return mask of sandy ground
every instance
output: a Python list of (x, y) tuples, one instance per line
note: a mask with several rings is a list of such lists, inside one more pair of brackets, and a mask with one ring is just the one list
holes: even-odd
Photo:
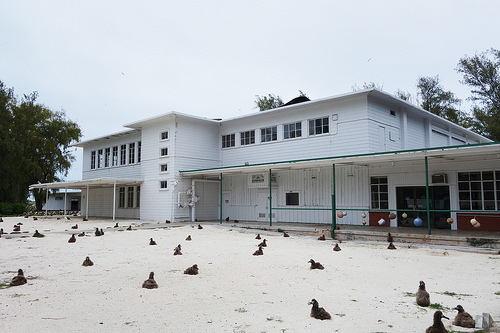
[[(5, 218), (0, 227), (10, 233), (15, 223), (22, 222), (21, 234), (4, 234), (0, 239), (0, 283), (7, 285), (20, 267), (28, 279), (27, 285), (0, 288), (0, 332), (190, 332), (424, 332), (432, 323), (434, 310), (416, 305), (414, 296), (420, 280), (425, 281), (432, 303), (441, 305), (450, 320), (443, 320), (447, 329), (465, 332), (475, 331), (450, 325), (457, 312), (450, 310), (460, 303), (472, 316), (488, 311), (495, 320), (500, 320), (500, 255), (471, 253), (442, 248), (431, 248), (396, 244), (397, 250), (387, 250), (387, 244), (344, 242), (340, 244), (342, 251), (333, 252), (333, 240), (319, 241), (316, 237), (293, 235), (285, 239), (281, 233), (261, 232), (269, 243), (262, 256), (252, 256), (260, 241), (255, 239), (256, 232), (231, 226), (207, 225), (201, 230), (188, 225), (177, 227), (163, 223), (151, 223), (132, 231), (124, 230), (130, 223), (140, 225), (141, 221), (119, 221), (122, 227), (114, 229), (111, 221), (95, 221), (43, 219), (22, 218)], [(314, 297), (332, 316), (332, 320), (321, 321), (310, 317), (309, 301)], [(159, 288), (151, 290), (140, 288), (152, 270)], [(201, 272), (196, 276), (184, 275), (183, 270), (197, 263)], [(308, 262), (311, 258), (324, 264), (325, 270), (310, 270)], [(76, 243), (67, 243), (72, 232), (88, 232), (86, 237), (77, 237)], [(81, 265), (87, 255), (96, 265), (87, 268)], [(183, 256), (173, 256), (173, 248), (182, 244)], [(94, 237), (94, 227), (104, 228), (105, 236)], [(31, 238), (35, 229), (44, 234), (44, 238)], [(158, 246), (149, 246), (151, 236)], [(76, 231), (69, 228), (76, 223), (80, 226)], [(190, 234), (193, 241), (184, 240)]]

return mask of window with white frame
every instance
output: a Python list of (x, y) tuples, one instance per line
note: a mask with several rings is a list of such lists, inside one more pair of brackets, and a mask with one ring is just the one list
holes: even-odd
[(477, 171), (475, 172), (459, 172), (458, 175), (459, 203), (460, 210), (500, 210), (500, 171)]
[(329, 118), (327, 117), (323, 117), (321, 118), (320, 118), (309, 120), (309, 135), (317, 135), (327, 133), (329, 133)]
[(286, 205), (288, 206), (292, 205), (293, 206), (298, 206), (299, 204), (299, 193), (297, 192), (291, 192), (285, 194)]
[(161, 164), (160, 167), (160, 172), (167, 172), (168, 170), (168, 164)]
[(99, 149), (97, 155), (97, 168), (102, 168), (103, 166), (103, 149)]
[(163, 180), (165, 181), (160, 181), (160, 189), (167, 189), (168, 187), (168, 181)]
[(222, 148), (227, 148), (236, 146), (235, 145), (235, 134), (229, 134), (227, 135), (222, 135)]
[(126, 155), (127, 149), (125, 144), (120, 146), (120, 165), (126, 165)]
[(388, 184), (387, 177), (383, 176), (375, 176), (370, 178), (371, 188), (371, 209), (388, 209)]
[(90, 165), (90, 169), (95, 169), (96, 167), (96, 151), (91, 151), (91, 158)]
[(134, 188), (133, 186), (129, 186), (127, 190), (127, 207), (129, 208), (133, 208), (134, 206)]
[(140, 163), (141, 161), (141, 159), (142, 145), (140, 140), (138, 143), (138, 150), (137, 159), (137, 163)]
[(135, 143), (129, 143), (129, 164), (134, 164), (135, 162)]
[(160, 135), (160, 139), (163, 140), (168, 140), (169, 136), (169, 132), (167, 131), (163, 131), (165, 132), (161, 132)]
[(121, 208), (125, 208), (125, 187), (120, 187), (119, 190), (119, 203), (118, 207)]
[(165, 148), (161, 148), (160, 151), (160, 156), (163, 157), (168, 156), (168, 148), (164, 147)]
[(251, 131), (240, 132), (240, 135), (241, 145), (247, 145), (254, 144), (255, 142), (255, 130), (251, 130)]
[(137, 186), (136, 189), (136, 193), (135, 198), (136, 203), (135, 207), (140, 207), (140, 186)]
[(114, 146), (112, 149), (112, 166), (117, 166), (118, 164), (118, 146)]
[(300, 137), (302, 136), (301, 129), (301, 122), (295, 122), (297, 123), (284, 124), (283, 127), (284, 132), (283, 135), (284, 139), (288, 139)]
[(109, 167), (110, 166), (111, 154), (111, 149), (109, 148), (105, 148), (104, 165), (105, 167)]
[(267, 142), (276, 141), (277, 139), (277, 126), (273, 126), (273, 127), (262, 128), (261, 131), (261, 142)]

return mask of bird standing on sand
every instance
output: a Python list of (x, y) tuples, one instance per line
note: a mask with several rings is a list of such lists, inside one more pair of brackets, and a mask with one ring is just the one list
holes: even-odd
[(24, 276), (23, 270), (22, 269), (18, 269), (18, 275), (14, 277), (11, 281), (9, 285), (12, 286), (17, 286), (22, 285), (27, 283), (27, 279)]
[(102, 228), (101, 227), (100, 232), (101, 236), (104, 235), (104, 232)]
[(331, 319), (331, 315), (322, 307), (319, 307), (317, 300), (313, 299), (307, 304), (312, 305), (312, 307), (310, 315), (311, 317), (322, 320), (327, 320)]
[(257, 246), (262, 247), (267, 247), (266, 239), (262, 239), (264, 240)]
[(259, 239), (260, 241), (261, 237), (259, 233), (255, 238), (255, 239)]
[(259, 246), (258, 250), (256, 250), (253, 254), (254, 256), (263, 255), (263, 251), (262, 246)]
[(80, 237), (84, 237), (85, 236), (85, 232), (84, 231), (80, 233), (76, 236)]
[(194, 265), (188, 268), (184, 271), (184, 274), (193, 275), (197, 275), (199, 271), (197, 264), (194, 264)]
[(318, 240), (324, 241), (325, 240), (325, 236), (324, 235), (320, 235), (322, 236), (318, 237)]
[(388, 247), (388, 249), (393, 250), (397, 249), (396, 248), (392, 242), (391, 241)]
[(114, 228), (118, 228), (119, 226), (117, 221), (114, 226)]
[(132, 230), (132, 226), (130, 224), (129, 227), (125, 230), (130, 231)]
[(200, 230), (204, 228), (199, 224), (198, 226), (198, 230), (199, 228)]
[(191, 241), (192, 240), (190, 235), (188, 235), (185, 240), (187, 241)]
[(174, 255), (182, 255), (181, 249), (181, 245), (179, 244), (174, 250), (173, 256)]
[(150, 245), (157, 245), (157, 243), (152, 239), (154, 238), (150, 238), (149, 246)]
[(101, 233), (97, 227), (95, 231), (95, 236), (101, 236)]
[(436, 311), (434, 314), (433, 321), (433, 325), (427, 328), (425, 332), (428, 333), (448, 333), (448, 332), (445, 328), (441, 320), (442, 318), (449, 319), (449, 318), (443, 315), (441, 311)]
[(324, 267), (321, 263), (317, 262), (316, 262), (312, 259), (310, 259), (309, 263), (311, 263), (310, 267), (311, 271), (313, 269), (318, 269), (323, 270), (324, 268)]
[(75, 226), (71, 226), (72, 229), (78, 229), (78, 224), (73, 225)]
[(333, 249), (333, 251), (341, 251), (341, 249), (339, 245), (337, 244), (339, 243), (336, 243)]
[(423, 306), (425, 307), (430, 305), (430, 296), (426, 289), (424, 281), (420, 281), (419, 284), (419, 288), (417, 292), (416, 293), (416, 303), (421, 306)]
[(283, 235), (283, 237), (290, 237), (288, 233), (286, 232), (284, 232)]
[(154, 272), (150, 272), (149, 279), (145, 280), (142, 285), (142, 288), (150, 289), (154, 289), (159, 287), (154, 279)]
[(93, 266), (94, 264), (89, 257), (88, 255), (84, 261), (83, 260), (82, 266)]
[(394, 242), (393, 238), (390, 232), (389, 234), (388, 232), (387, 237), (387, 242), (390, 243)]
[(19, 232), (21, 230), (19, 225), (14, 225), (13, 228), (14, 233), (15, 232)]
[(468, 313), (464, 311), (463, 307), (461, 305), (457, 305), (453, 310), (457, 310), (458, 312), (452, 324), (456, 326), (459, 326), (469, 328), (474, 328), (475, 326), (475, 321), (472, 316)]
[(68, 243), (75, 243), (76, 241), (75, 234), (72, 234), (72, 235), (68, 241)]
[(229, 216), (225, 218), (225, 221), (228, 222), (230, 220)]

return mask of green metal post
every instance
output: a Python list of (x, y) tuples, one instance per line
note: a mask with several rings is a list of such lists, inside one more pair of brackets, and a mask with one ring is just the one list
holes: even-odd
[(426, 211), (427, 217), (428, 231), (428, 235), (431, 235), (431, 230), (430, 211), (429, 191), (429, 186), (428, 167), (428, 158), (429, 157), (425, 156), (425, 168), (426, 188)]
[(332, 204), (332, 213), (331, 211), (332, 217), (332, 223), (331, 232), (331, 236), (333, 239), (335, 235), (336, 225), (336, 202), (335, 193), (336, 195), (335, 188), (335, 164), (333, 164), (332, 169), (332, 177), (333, 175), (332, 185), (333, 189), (331, 198)]
[(270, 226), (272, 226), (272, 192), (271, 175), (271, 169), (269, 169), (269, 216)]
[(222, 191), (222, 173), (220, 173), (220, 224), (222, 224), (222, 211), (223, 213), (222, 208), (223, 204)]

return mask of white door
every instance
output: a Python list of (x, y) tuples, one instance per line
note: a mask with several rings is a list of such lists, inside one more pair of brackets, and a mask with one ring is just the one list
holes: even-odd
[[(261, 191), (263, 192), (258, 192), (257, 196), (256, 217), (258, 221), (268, 221), (269, 219), (269, 191)], [(277, 193), (273, 191), (272, 194), (272, 203), (273, 207), (278, 205), (277, 204)], [(273, 219), (275, 218), (275, 214), (273, 211)]]

